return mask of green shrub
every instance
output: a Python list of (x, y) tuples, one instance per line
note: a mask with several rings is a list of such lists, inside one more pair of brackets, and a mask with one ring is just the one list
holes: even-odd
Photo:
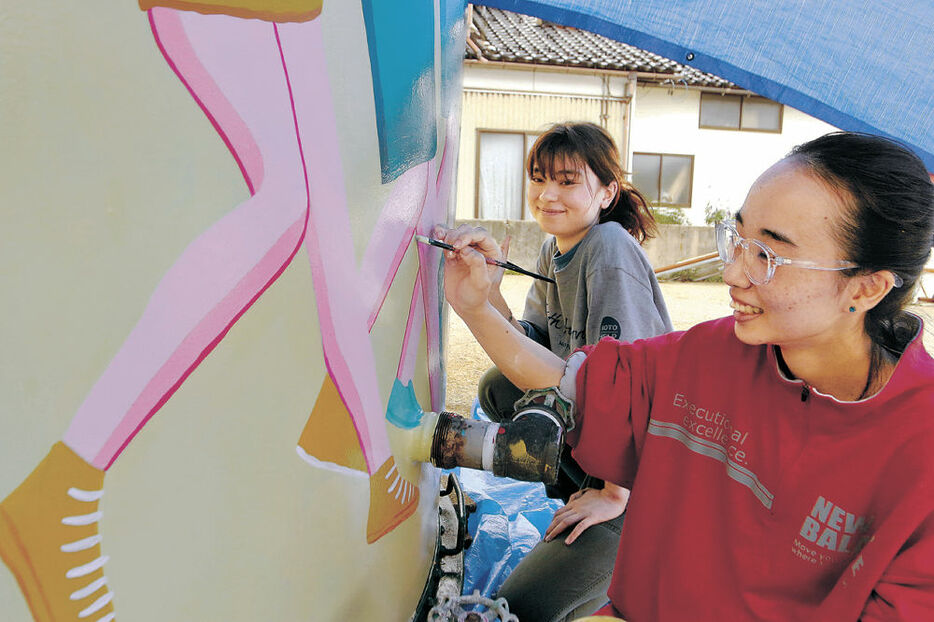
[(670, 224), (683, 225), (688, 224), (688, 220), (685, 214), (684, 210), (678, 208), (664, 207), (651, 207), (650, 209), (658, 224)]
[(723, 207), (715, 207), (713, 204), (709, 203), (705, 207), (705, 223), (708, 225), (713, 225), (720, 221), (733, 217), (733, 211)]

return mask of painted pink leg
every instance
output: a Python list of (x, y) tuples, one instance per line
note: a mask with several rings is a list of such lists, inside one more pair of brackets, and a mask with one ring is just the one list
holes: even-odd
[[(431, 409), (439, 413), (444, 407), (444, 389), (445, 375), (441, 353), (441, 339), (442, 329), (441, 316), (443, 296), (440, 278), (441, 264), (441, 250), (434, 247), (418, 244), (420, 269), (419, 274), (423, 293), (424, 313), (428, 343), (428, 367), (431, 396)], [(448, 119), (444, 125), (445, 131), (442, 155), (436, 178), (434, 179), (420, 219), (419, 230), (422, 234), (429, 235), (435, 224), (449, 222), (449, 198), (455, 157), (457, 130), (454, 119)]]
[(373, 542), (389, 532), (416, 511), (419, 489), (400, 475), (393, 459), (386, 430), (384, 403), (380, 396), (376, 365), (369, 332), (410, 241), (424, 203), (428, 164), (410, 170), (398, 180), (382, 212), (367, 249), (361, 270), (357, 270), (336, 121), (320, 37), (309, 36), (308, 29), (296, 24), (282, 24), (278, 29), (295, 98), (299, 131), (305, 151), (311, 203), (306, 245), (311, 266), (325, 358), (331, 384), (326, 383), (299, 444), (299, 455), (311, 462), (322, 453), (304, 444), (317, 438), (311, 428), (323, 396), (338, 397), (352, 420), (370, 476), (370, 502), (367, 527), (367, 542)]
[(308, 214), (307, 186), (290, 95), (274, 25), (263, 22), (154, 9), (149, 16), (158, 45), (237, 158), (253, 196), (193, 241), (159, 283), (139, 321), (75, 415), (64, 439), (13, 493), (0, 502), (0, 557), (17, 579), (36, 620), (92, 619), (109, 622), (115, 619), (114, 605), (103, 568), (108, 558), (101, 551), (99, 500), (103, 494), (104, 470), (261, 293), (277, 278), (302, 243)]
[(106, 469), (154, 413), (167, 400), (253, 302), (279, 276), (300, 246), (307, 225), (308, 197), (301, 151), (297, 137), (290, 90), (273, 23), (153, 8), (150, 15), (157, 40), (201, 106), (206, 109), (232, 149), (245, 148), (239, 164), (254, 187), (254, 195), (194, 240), (158, 284), (141, 318), (77, 412), (65, 436), (65, 443), (96, 467)]
[[(369, 337), (370, 306), (374, 304), (373, 295), (365, 295), (364, 280), (357, 268), (352, 232), (344, 186), (345, 178), (341, 163), (339, 139), (321, 37), (308, 32), (311, 24), (282, 24), (278, 28), (295, 97), (299, 131), (304, 146), (311, 204), (306, 244), (313, 277), (326, 364), (344, 404), (353, 419), (370, 474), (374, 473), (391, 455), (384, 420), (384, 406), (379, 394), (376, 363)], [(390, 204), (408, 211), (410, 216), (399, 221), (394, 240), (382, 232), (376, 234), (389, 242), (382, 245), (383, 253), (388, 249), (392, 258), (396, 255), (393, 243), (400, 244), (408, 229), (410, 234), (421, 208), (414, 209), (401, 200), (390, 200)]]

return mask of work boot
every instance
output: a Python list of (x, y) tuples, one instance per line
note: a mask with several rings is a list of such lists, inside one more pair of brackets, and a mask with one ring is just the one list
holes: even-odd
[(0, 503), (0, 556), (16, 578), (36, 622), (61, 622), (68, 621), (111, 622), (115, 619), (112, 597), (102, 568), (109, 558), (101, 554), (98, 525), (101, 515), (97, 505), (103, 493), (104, 472), (91, 466), (60, 441), (54, 445), (47, 456), (19, 487)]

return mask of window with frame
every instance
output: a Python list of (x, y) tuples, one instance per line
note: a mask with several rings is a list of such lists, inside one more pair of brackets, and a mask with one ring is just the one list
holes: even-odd
[(694, 155), (634, 152), (632, 164), (632, 183), (654, 207), (691, 207), (692, 196)]
[(780, 133), (782, 130), (783, 108), (781, 104), (762, 97), (737, 95), (723, 95), (715, 93), (701, 93), (700, 105), (699, 127), (706, 129), (721, 129)]
[(475, 213), (477, 218), (495, 220), (518, 220), (527, 217), (525, 202), (526, 184), (525, 164), (526, 156), (538, 135), (513, 132), (481, 131), (478, 134), (476, 189), (476, 202)]

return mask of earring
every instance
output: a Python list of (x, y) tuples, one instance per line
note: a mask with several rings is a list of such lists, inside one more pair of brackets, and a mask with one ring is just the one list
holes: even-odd
[(852, 313), (856, 311), (856, 308), (854, 306), (850, 306), (848, 311)]

